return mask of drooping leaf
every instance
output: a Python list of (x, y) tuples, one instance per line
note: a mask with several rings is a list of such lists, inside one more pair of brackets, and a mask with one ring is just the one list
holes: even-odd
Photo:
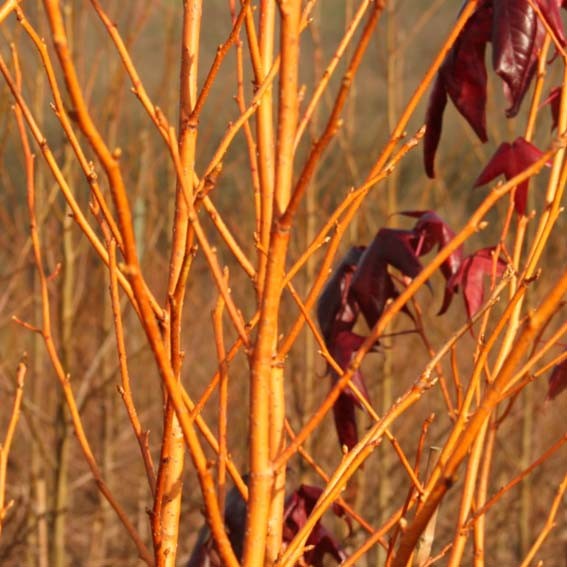
[(427, 176), (431, 178), (435, 178), (434, 160), (441, 136), (444, 111), (447, 103), (447, 94), (443, 79), (439, 74), (435, 81), (429, 100), (426, 115), (426, 131), (424, 139), (424, 164)]
[[(453, 295), (462, 289), (466, 309), (468, 318), (471, 319), (480, 308), (484, 301), (484, 280), (485, 276), (489, 276), (493, 273), (494, 265), (494, 248), (490, 247), (479, 250), (463, 259), (458, 271), (449, 279), (446, 285), (444, 301), (439, 314), (443, 314), (448, 308), (451, 302)], [(506, 268), (506, 263), (501, 257), (496, 260), (495, 276), (497, 277), (503, 274)]]
[(327, 282), (317, 302), (317, 319), (328, 347), (334, 336), (343, 330), (350, 330), (354, 324), (358, 310), (356, 304), (348, 301), (348, 297), (352, 275), (366, 247), (354, 246), (349, 249)]
[(340, 446), (346, 446), (349, 451), (358, 443), (358, 431), (355, 413), (355, 403), (352, 397), (342, 392), (333, 405), (333, 415)]
[[(318, 300), (317, 309), (317, 317), (327, 347), (332, 357), (343, 370), (347, 369), (355, 353), (364, 341), (363, 337), (352, 332), (359, 310), (358, 304), (350, 294), (350, 287), (354, 272), (365, 249), (364, 247), (351, 247), (331, 276)], [(360, 402), (355, 397), (351, 389), (347, 387), (342, 393), (334, 408), (335, 422), (340, 443), (344, 444), (345, 434), (350, 443), (355, 444), (357, 436), (356, 431), (356, 419), (354, 413), (355, 404), (360, 406)], [(358, 368), (353, 374), (351, 381), (364, 396), (368, 397), (367, 389), (361, 372)], [(338, 378), (337, 372), (329, 365), (327, 370), (334, 384)], [(349, 400), (344, 403), (345, 407), (352, 406), (350, 413), (342, 410), (340, 406), (343, 396)]]
[(557, 128), (558, 124), (560, 107), (562, 88), (561, 86), (554, 88), (550, 90), (548, 97), (542, 102), (541, 107), (549, 103), (552, 119), (552, 130)]
[[(283, 539), (286, 544), (290, 542), (307, 520), (322, 492), (321, 488), (303, 484), (286, 499), (283, 524)], [(246, 503), (237, 489), (233, 487), (227, 494), (225, 505), (224, 519), (230, 541), (236, 556), (240, 562), (242, 556), (245, 533), (247, 508)], [(338, 541), (329, 530), (328, 531), (319, 520), (315, 526), (307, 541), (307, 545), (310, 549), (302, 556), (305, 564), (322, 567), (324, 554), (329, 554), (339, 563), (346, 559), (347, 555)], [(205, 525), (200, 532), (187, 567), (223, 567), (208, 527)], [(339, 517), (343, 517), (345, 513), (344, 509), (335, 502), (332, 507), (333, 512)], [(242, 479), (248, 484), (249, 475), (245, 474)]]
[(429, 177), (434, 178), (434, 159), (441, 135), (443, 115), (447, 101), (448, 94), (459, 111), (465, 118), (483, 142), (487, 140), (485, 111), (486, 101), (487, 74), (484, 60), (486, 44), (490, 39), (492, 19), (492, 1), (485, 1), (480, 3), (477, 9), (468, 20), (447, 56), (439, 71), (430, 96), (426, 117), (426, 130), (424, 142), (424, 159), (426, 172)]
[[(566, 40), (564, 32), (563, 22), (561, 16), (560, 11), (562, 0), (535, 0), (546, 22), (553, 32), (556, 38), (563, 47), (566, 43)], [(564, 1), (562, 6), (567, 7), (567, 2)]]
[(504, 91), (510, 107), (505, 111), (508, 118), (516, 115), (536, 69), (538, 56), (545, 37), (545, 28), (536, 13), (527, 0), (494, 0), (494, 18), (492, 34), (493, 52), (493, 67), (495, 71), (504, 81)]
[[(435, 245), (439, 250), (447, 245), (454, 238), (455, 233), (443, 219), (436, 213), (430, 210), (425, 211), (404, 211), (400, 214), (419, 219), (413, 229), (417, 241), (414, 244), (414, 249), (417, 256), (421, 256), (430, 252)], [(462, 260), (462, 245), (443, 262), (440, 268), (445, 278), (449, 279), (458, 269)]]
[[(434, 178), (434, 160), (442, 129), (442, 119), (448, 96), (482, 141), (487, 141), (485, 114), (487, 92), (487, 73), (484, 59), (486, 44), (492, 42), (492, 65), (494, 70), (503, 81), (504, 90), (509, 106), (506, 113), (509, 118), (516, 115), (537, 68), (538, 57), (546, 34), (546, 27), (528, 0), (481, 0), (476, 9), (466, 22), (457, 39), (448, 53), (439, 71), (431, 93), (426, 116), (426, 131), (424, 143), (424, 159), (426, 174)], [(566, 41), (559, 9), (566, 4), (560, 0), (535, 0), (543, 18), (559, 42), (564, 46)]]
[(393, 266), (406, 276), (413, 278), (421, 271), (422, 267), (412, 247), (411, 243), (414, 236), (412, 231), (391, 229), (380, 229), (372, 242), (361, 256), (351, 282), (350, 295), (356, 302), (369, 327), (373, 327), (381, 316), (387, 301), (396, 298), (398, 293), (388, 270), (388, 265)]
[[(361, 407), (361, 403), (351, 389), (349, 386), (343, 390), (333, 406), (333, 414), (340, 446), (346, 445), (349, 450), (358, 442), (358, 436), (355, 412), (356, 407)], [(330, 353), (343, 370), (347, 369), (353, 356), (363, 343), (366, 338), (349, 331), (342, 331), (336, 335), (330, 348)], [(351, 383), (355, 385), (359, 392), (368, 400), (368, 393), (361, 370), (357, 369), (351, 377)], [(332, 368), (330, 373), (333, 385), (338, 378), (338, 374)]]
[[(283, 539), (284, 543), (289, 543), (306, 522), (323, 490), (316, 486), (302, 485), (287, 498), (284, 513), (284, 522)], [(326, 554), (330, 555), (339, 563), (345, 560), (347, 556), (337, 539), (318, 521), (307, 540), (306, 547), (310, 548), (304, 555), (303, 559), (306, 565), (311, 565), (315, 567), (323, 567), (324, 563), (323, 559)], [(344, 511), (338, 504), (333, 504), (332, 509), (337, 516), (343, 516)]]
[[(512, 144), (506, 142), (501, 144), (492, 157), (475, 182), (474, 187), (483, 185), (502, 174), (509, 180), (529, 167), (543, 155), (539, 149), (522, 137), (518, 137)], [(529, 183), (529, 178), (517, 186), (515, 197), (515, 209), (519, 214), (524, 215), (526, 210), (527, 194)]]
[(463, 28), (457, 40), (448, 54), (439, 72), (444, 82), (447, 93), (461, 114), (469, 123), (482, 142), (487, 141), (486, 124), (487, 73), (485, 63), (485, 54), (486, 44), (490, 39), (491, 27), (493, 20), (493, 10), (491, 2), (483, 2), (471, 16)]
[[(352, 358), (364, 341), (365, 337), (359, 335), (348, 331), (342, 331), (335, 336), (330, 348), (330, 353), (343, 370), (347, 370)], [(353, 374), (351, 381), (365, 398), (369, 399), (367, 389), (362, 374), (358, 368)], [(360, 403), (348, 387), (343, 391), (353, 399), (360, 408)], [(334, 382), (338, 377), (337, 372), (331, 371), (331, 375)]]
[(549, 378), (549, 385), (546, 399), (550, 401), (554, 399), (563, 391), (567, 389), (567, 358), (555, 366)]

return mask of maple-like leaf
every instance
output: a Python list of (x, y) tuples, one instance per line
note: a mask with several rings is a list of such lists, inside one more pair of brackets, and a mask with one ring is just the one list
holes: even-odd
[[(413, 243), (414, 250), (417, 256), (427, 255), (436, 245), (439, 251), (448, 244), (454, 237), (455, 233), (443, 219), (436, 213), (430, 210), (423, 211), (404, 211), (399, 214), (419, 219), (413, 229), (415, 235), (415, 239)], [(458, 270), (462, 259), (462, 246), (459, 246), (443, 263), (440, 268), (445, 278), (448, 279)]]
[(563, 391), (567, 389), (567, 358), (555, 366), (549, 378), (549, 384), (546, 398), (549, 402), (554, 399)]
[[(463, 259), (458, 271), (449, 279), (446, 285), (444, 300), (439, 315), (445, 313), (451, 303), (453, 295), (462, 289), (465, 306), (468, 318), (471, 319), (480, 308), (484, 301), (484, 277), (489, 276), (493, 273), (494, 265), (494, 248), (490, 247), (479, 250)], [(504, 272), (506, 268), (506, 262), (499, 257), (496, 261), (495, 276), (501, 276)]]
[[(367, 338), (351, 331), (361, 313), (370, 328), (374, 327), (381, 316), (388, 301), (397, 298), (398, 291), (388, 267), (396, 268), (404, 277), (415, 278), (422, 268), (417, 256), (429, 253), (435, 246), (439, 249), (447, 245), (454, 237), (454, 231), (433, 211), (403, 211), (404, 215), (417, 219), (413, 230), (380, 229), (368, 247), (356, 246), (349, 249), (328, 281), (317, 303), (317, 318), (329, 353), (344, 372), (348, 369), (354, 356)], [(340, 444), (350, 450), (358, 441), (356, 418), (356, 408), (361, 406), (359, 398), (355, 396), (352, 388), (348, 385), (335, 402), (333, 409), (335, 424)], [(441, 270), (447, 280), (457, 274), (463, 253), (460, 247), (442, 265)], [(368, 392), (360, 369), (355, 369), (350, 382), (368, 401)], [(329, 364), (327, 370), (334, 384), (338, 378), (339, 373)], [(409, 310), (403, 310), (411, 316)]]
[[(512, 144), (506, 142), (501, 144), (478, 177), (474, 184), (474, 188), (487, 183), (502, 174), (509, 180), (526, 169), (539, 159), (543, 154), (538, 148), (526, 140), (522, 137), (518, 137)], [(526, 210), (527, 196), (527, 192), (530, 180), (528, 179), (517, 186), (514, 199), (515, 201), (515, 209), (519, 214), (524, 215)]]

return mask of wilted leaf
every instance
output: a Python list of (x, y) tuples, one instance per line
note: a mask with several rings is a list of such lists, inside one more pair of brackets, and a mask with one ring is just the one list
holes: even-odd
[[(486, 184), (493, 179), (502, 174), (509, 180), (526, 169), (539, 159), (543, 154), (539, 149), (520, 136), (511, 144), (506, 142), (501, 144), (475, 182), (474, 187)], [(518, 185), (515, 195), (515, 207), (517, 212), (522, 215), (525, 214), (529, 179)]]
[[(492, 275), (494, 266), (494, 247), (481, 249), (465, 258), (462, 262), (457, 272), (447, 282), (443, 304), (439, 314), (443, 314), (448, 308), (451, 302), (453, 295), (458, 292), (459, 288), (462, 288), (467, 315), (470, 320), (483, 304), (484, 298), (484, 277)], [(499, 257), (496, 262), (496, 269), (495, 274), (497, 277), (502, 275), (506, 268), (506, 262)]]
[(555, 366), (549, 378), (549, 385), (546, 399), (550, 401), (554, 399), (563, 391), (567, 389), (567, 358)]

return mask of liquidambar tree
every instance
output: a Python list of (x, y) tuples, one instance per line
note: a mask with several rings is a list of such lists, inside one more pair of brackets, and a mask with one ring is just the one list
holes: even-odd
[(564, 419), (567, 366), (565, 307), (567, 268), (563, 211), (567, 169), (567, 74), (562, 0), (467, 0), (457, 14), (446, 2), (271, 0), (155, 2), (83, 2), (8, 0), (1, 3), (3, 95), (2, 156), (3, 280), (9, 283), (0, 303), (9, 315), (1, 330), (12, 337), (2, 380), (7, 432), (0, 451), (0, 557), (3, 563), (63, 566), (70, 559), (87, 564), (129, 564), (206, 566), (383, 565), (544, 564), (566, 546), (555, 526), (567, 486)]

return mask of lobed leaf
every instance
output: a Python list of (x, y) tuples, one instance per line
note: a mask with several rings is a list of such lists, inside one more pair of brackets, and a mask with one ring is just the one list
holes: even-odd
[[(430, 210), (423, 211), (404, 211), (399, 214), (419, 219), (413, 229), (415, 236), (414, 249), (417, 256), (421, 256), (430, 252), (435, 245), (439, 250), (446, 246), (454, 237), (455, 233), (443, 219), (436, 213)], [(440, 268), (445, 278), (449, 279), (458, 269), (462, 260), (462, 245), (456, 250), (443, 263)]]
[(388, 265), (395, 267), (404, 275), (413, 278), (421, 271), (422, 267), (412, 247), (411, 243), (414, 236), (412, 231), (392, 229), (380, 229), (371, 243), (362, 255), (351, 282), (350, 295), (356, 302), (369, 327), (373, 328), (381, 316), (388, 300), (394, 299), (399, 295), (388, 271)]
[[(473, 187), (477, 187), (487, 183), (502, 174), (509, 180), (529, 167), (544, 154), (535, 146), (522, 137), (518, 137), (512, 144), (506, 142), (501, 144), (496, 151), (475, 182)], [(527, 196), (527, 192), (530, 180), (528, 179), (518, 185), (515, 195), (515, 208), (519, 215), (524, 215), (526, 210)]]
[[(446, 312), (450, 305), (453, 295), (462, 289), (466, 309), (468, 318), (471, 319), (480, 308), (484, 301), (484, 277), (492, 275), (494, 268), (494, 247), (490, 247), (479, 250), (465, 258), (462, 262), (458, 270), (447, 282), (443, 304), (439, 314), (440, 315)], [(496, 260), (495, 273), (496, 277), (501, 276), (504, 272), (506, 268), (506, 262), (500, 257)]]

